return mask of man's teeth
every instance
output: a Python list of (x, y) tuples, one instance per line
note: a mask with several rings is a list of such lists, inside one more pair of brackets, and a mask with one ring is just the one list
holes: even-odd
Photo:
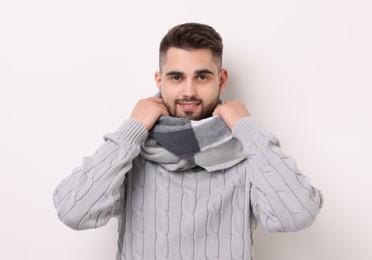
[(199, 105), (199, 103), (180, 103), (182, 102), (178, 103), (179, 105), (184, 106), (189, 106), (190, 107)]

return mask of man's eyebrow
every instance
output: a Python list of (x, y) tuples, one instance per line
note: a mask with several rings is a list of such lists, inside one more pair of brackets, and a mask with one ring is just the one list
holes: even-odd
[(179, 76), (179, 77), (184, 75), (184, 73), (180, 71), (170, 71), (165, 74), (168, 76)]
[[(165, 74), (168, 76), (176, 76), (180, 77), (185, 75), (185, 73), (181, 71), (173, 70), (174, 71), (170, 71)], [(212, 71), (208, 69), (198, 69), (200, 70), (196, 70), (194, 74), (197, 75), (203, 74), (207, 74), (214, 75), (213, 71)]]
[(209, 74), (213, 75), (214, 74), (213, 71), (212, 71), (208, 69), (199, 69), (201, 70), (197, 70), (196, 69), (195, 74), (199, 75), (200, 74)]

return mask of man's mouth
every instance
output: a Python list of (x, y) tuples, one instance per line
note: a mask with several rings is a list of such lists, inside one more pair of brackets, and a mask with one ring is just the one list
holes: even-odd
[(193, 101), (190, 101), (186, 102), (177, 102), (177, 104), (180, 108), (184, 110), (191, 111), (195, 110), (200, 104), (200, 102)]

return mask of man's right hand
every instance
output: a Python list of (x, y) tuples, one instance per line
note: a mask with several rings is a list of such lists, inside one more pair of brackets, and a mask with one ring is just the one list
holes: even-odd
[(169, 115), (169, 113), (164, 103), (162, 98), (154, 97), (150, 97), (148, 98), (142, 99), (138, 101), (131, 114), (130, 119), (136, 120), (142, 123), (146, 128), (149, 131), (153, 126), (161, 115)]

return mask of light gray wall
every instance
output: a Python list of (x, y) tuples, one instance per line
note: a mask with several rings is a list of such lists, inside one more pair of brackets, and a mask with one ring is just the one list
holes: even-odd
[(255, 234), (256, 260), (287, 260), (291, 259), (312, 260), (369, 260), (372, 256), (369, 236), (371, 232), (372, 169), (371, 162), (372, 133), (371, 74), (372, 64), (371, 1), (316, 0), (312, 1), (277, 0), (258, 1), (126, 1), (78, 0), (70, 1), (15, 0), (0, 2), (0, 185), (1, 229), (0, 259), (95, 260), (114, 259), (116, 248), (116, 219), (101, 229), (80, 232), (72, 231), (58, 221), (52, 202), (52, 193), (56, 185), (80, 163), (82, 157), (90, 155), (102, 142), (103, 134), (115, 130), (130, 114), (132, 107), (139, 98), (150, 96), (156, 92), (153, 76), (157, 68), (158, 43), (167, 30), (178, 23), (193, 21), (207, 23), (216, 28), (224, 38), (225, 48), (224, 66), (230, 70), (230, 80), (224, 98), (244, 101), (255, 118), (281, 141), (283, 151), (295, 159), (299, 167), (324, 194), (325, 204), (315, 224), (302, 232), (287, 234), (269, 234), (260, 227)]

